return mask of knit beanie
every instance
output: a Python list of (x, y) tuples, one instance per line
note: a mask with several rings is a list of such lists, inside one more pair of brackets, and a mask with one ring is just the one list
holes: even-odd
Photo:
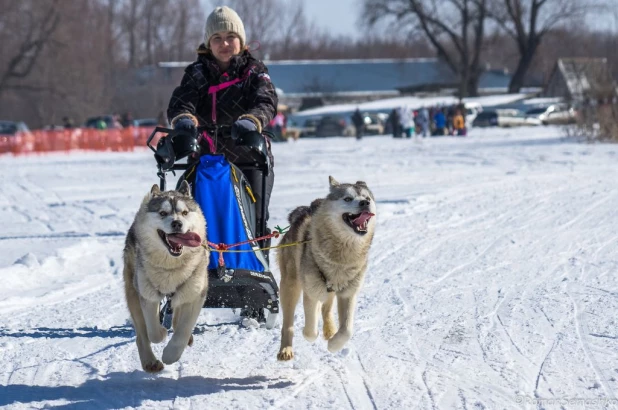
[(216, 8), (208, 17), (206, 22), (204, 42), (206, 47), (208, 48), (210, 39), (216, 32), (232, 32), (238, 35), (241, 43), (241, 48), (246, 44), (246, 37), (243, 22), (235, 11), (226, 6), (221, 6)]

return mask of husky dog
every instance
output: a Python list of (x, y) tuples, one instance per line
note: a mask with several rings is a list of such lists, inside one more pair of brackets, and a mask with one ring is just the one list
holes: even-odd
[(172, 300), (173, 314), (172, 322), (174, 331), (172, 338), (163, 351), (162, 360), (166, 365), (178, 361), (187, 345), (192, 345), (193, 340), (192, 333), (206, 296), (208, 284), (207, 268), (209, 251), (200, 245), (206, 237), (206, 222), (201, 210), (192, 197), (188, 183), (184, 181), (178, 191), (160, 191), (157, 185), (153, 186), (149, 194), (145, 196), (127, 235), (124, 251), (124, 278), (126, 299), (136, 334), (138, 352), (143, 369), (148, 372), (159, 372), (165, 367), (155, 356), (151, 348), (151, 343), (161, 343), (166, 339), (167, 331), (159, 322), (159, 305), (164, 296), (173, 294)]
[[(282, 239), (281, 244), (310, 241), (296, 246), (284, 247), (277, 254), (281, 275), (280, 293), (283, 318), (281, 345), (277, 356), (278, 360), (289, 360), (293, 358), (293, 325), (295, 308), (302, 292), (305, 317), (303, 336), (312, 343), (318, 337), (318, 317), (320, 306), (323, 320), (323, 336), (328, 342), (328, 351), (338, 352), (351, 337), (353, 328), (353, 318), (357, 295), (363, 283), (368, 261), (368, 252), (374, 234), (376, 209), (373, 195), (363, 180), (352, 184), (340, 184), (331, 175), (330, 180), (330, 193), (326, 198), (314, 200), (310, 207), (300, 206), (289, 214), (290, 229)], [(332, 306), (336, 295), (337, 301), (339, 328), (335, 327)]]

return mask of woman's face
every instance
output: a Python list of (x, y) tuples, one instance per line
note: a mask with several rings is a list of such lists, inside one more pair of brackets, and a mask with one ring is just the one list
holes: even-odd
[(239, 37), (234, 32), (218, 32), (211, 37), (209, 41), (209, 47), (217, 60), (224, 63), (229, 62), (232, 56), (240, 53), (241, 49), (241, 45)]

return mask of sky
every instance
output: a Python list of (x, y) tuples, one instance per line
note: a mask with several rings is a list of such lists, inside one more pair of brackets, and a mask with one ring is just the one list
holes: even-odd
[[(466, 138), (393, 139), (389, 136), (368, 136), (357, 142), (354, 138), (305, 139), (273, 144), (276, 177), (270, 209), (270, 224), (285, 227), (290, 210), (327, 195), (329, 174), (341, 182), (365, 181), (376, 199), (376, 231), (369, 253), (368, 268), (358, 300), (352, 337), (340, 352), (331, 355), (321, 335), (313, 344), (302, 337), (304, 315), (301, 302), (296, 309), (293, 361), (277, 362), (281, 321), (272, 329), (243, 327), (231, 309), (201, 309), (192, 344), (178, 361), (154, 376), (142, 372), (123, 294), (122, 249), (127, 231), (143, 197), (157, 180), (153, 153), (144, 148), (133, 152), (77, 152), (0, 158), (0, 170), (5, 182), (0, 185), (0, 280), (0, 409), (13, 410), (51, 408), (76, 409), (364, 409), (597, 409), (618, 407), (618, 339), (615, 316), (618, 309), (618, 184), (618, 150), (615, 144), (587, 144), (564, 138), (562, 127), (548, 127), (471, 129)], [(281, 278), (275, 258), (271, 258), (274, 277)], [(152, 347), (160, 358), (164, 343)]]
[(359, 0), (304, 0), (305, 10), (307, 14), (318, 26), (328, 30), (332, 33), (355, 37), (359, 36), (361, 31), (358, 27), (358, 19), (362, 2)]
[[(312, 20), (321, 27), (328, 30), (332, 33), (352, 36), (357, 37), (361, 35), (363, 31), (359, 29), (358, 18), (362, 8), (362, 0), (303, 0), (305, 5), (305, 10)], [(590, 28), (598, 30), (618, 32), (618, 0), (607, 0), (607, 8), (587, 18), (587, 23)], [(287, 0), (290, 1), (301, 1), (299, 0)]]

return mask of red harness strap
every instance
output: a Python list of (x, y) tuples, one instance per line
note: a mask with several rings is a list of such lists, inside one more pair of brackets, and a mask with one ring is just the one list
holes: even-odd
[(223, 252), (227, 251), (230, 248), (242, 245), (249, 243), (253, 243), (262, 240), (274, 237), (274, 238), (278, 238), (280, 234), (278, 231), (276, 231), (266, 235), (256, 238), (252, 240), (248, 240), (232, 244), (228, 244), (222, 243), (217, 244), (209, 241), (207, 243), (213, 248), (212, 250), (216, 251), (220, 254), (218, 260), (219, 266), (224, 266), (225, 264), (223, 257)]

